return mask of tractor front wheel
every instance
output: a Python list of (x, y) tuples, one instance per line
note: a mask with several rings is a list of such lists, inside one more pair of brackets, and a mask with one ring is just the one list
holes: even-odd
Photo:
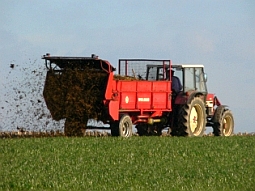
[(224, 107), (225, 106), (218, 106), (215, 112), (213, 119), (213, 134), (216, 136), (230, 136), (233, 134), (234, 130), (234, 120), (232, 112)]

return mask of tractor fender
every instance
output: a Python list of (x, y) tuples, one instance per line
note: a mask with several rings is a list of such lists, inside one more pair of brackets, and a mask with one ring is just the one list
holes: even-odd
[(191, 94), (187, 96), (187, 104), (190, 104), (192, 100), (196, 97), (198, 97), (202, 95), (202, 96), (204, 95), (200, 92), (195, 92), (191, 93)]
[(196, 97), (198, 97), (202, 95), (203, 96), (204, 94), (200, 92), (193, 92), (195, 91), (191, 92), (191, 93), (189, 92), (185, 94), (186, 93), (181, 93), (177, 95), (174, 101), (174, 103), (179, 105), (190, 104), (192, 100)]
[(228, 106), (226, 105), (222, 105), (218, 106), (215, 110), (214, 114), (212, 118), (212, 120), (215, 124), (217, 122), (216, 117), (217, 119), (217, 115), (221, 116), (225, 110), (228, 110)]

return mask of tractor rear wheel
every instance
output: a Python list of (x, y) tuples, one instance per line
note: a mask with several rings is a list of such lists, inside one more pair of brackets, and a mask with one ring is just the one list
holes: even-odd
[(186, 136), (198, 137), (203, 136), (205, 130), (206, 122), (206, 114), (204, 102), (198, 97), (196, 97), (190, 101), (190, 103), (185, 105), (180, 108), (179, 112), (178, 123), (178, 127), (173, 129), (176, 132), (172, 132), (173, 135)]
[(234, 120), (232, 112), (223, 106), (218, 106), (215, 112), (213, 119), (213, 134), (216, 136), (230, 136), (233, 134), (234, 128)]
[(132, 136), (132, 121), (130, 117), (130, 116), (125, 114), (121, 116), (119, 122), (113, 122), (111, 125), (111, 132), (112, 136), (115, 136), (128, 137)]

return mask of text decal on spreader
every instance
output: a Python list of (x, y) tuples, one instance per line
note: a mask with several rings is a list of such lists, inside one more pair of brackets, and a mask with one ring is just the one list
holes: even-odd
[(150, 100), (150, 98), (138, 98), (138, 101), (143, 102), (149, 102)]

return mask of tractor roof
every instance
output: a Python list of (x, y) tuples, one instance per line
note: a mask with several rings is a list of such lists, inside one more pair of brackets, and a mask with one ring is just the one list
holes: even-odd
[(205, 66), (203, 65), (199, 64), (201, 65), (197, 64), (174, 64), (173, 63), (172, 68), (194, 68), (199, 67), (200, 68)]
[[(201, 68), (202, 67), (203, 69), (204, 65), (198, 64), (174, 64), (173, 63), (172, 68)], [(162, 67), (162, 65), (154, 64), (148, 64), (147, 67)], [(168, 66), (167, 64), (166, 67)]]

